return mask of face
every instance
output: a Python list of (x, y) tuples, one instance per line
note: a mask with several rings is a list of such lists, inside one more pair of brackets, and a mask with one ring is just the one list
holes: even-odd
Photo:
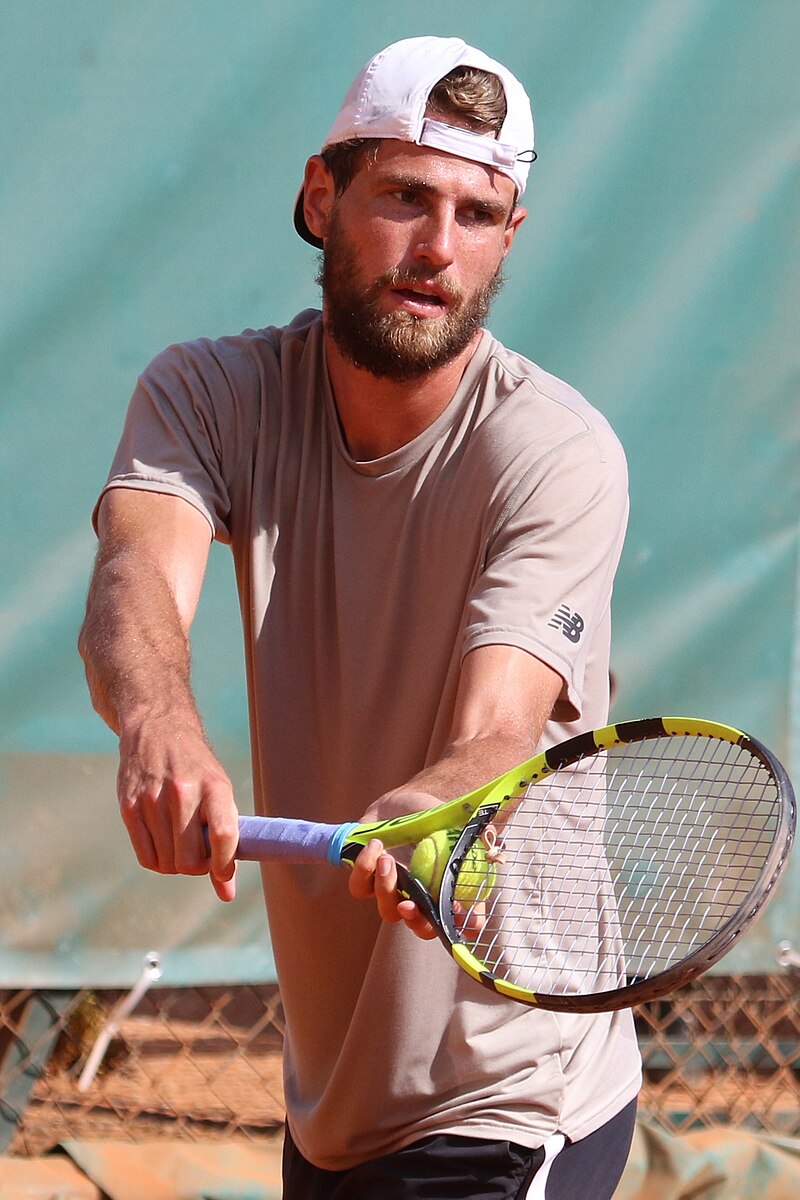
[(469, 345), (487, 316), (491, 300), (501, 285), (503, 260), (524, 213), (517, 209), (511, 217), (514, 194), (513, 182), (489, 168), (446, 154), (399, 142), (383, 142), (374, 161), (364, 164), (343, 194), (335, 197), (330, 180), (328, 191), (311, 192), (310, 200), (322, 201), (325, 247), (319, 278), (323, 288), (326, 329), (345, 358), (378, 377), (409, 381), (457, 357)]

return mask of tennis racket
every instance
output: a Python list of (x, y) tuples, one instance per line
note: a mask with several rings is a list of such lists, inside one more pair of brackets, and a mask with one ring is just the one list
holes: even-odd
[(664, 717), (624, 722), (583, 734), (545, 751), (469, 794), (426, 811), (375, 824), (326, 825), (278, 818), (241, 817), (238, 859), (351, 864), (371, 838), (379, 838), (387, 849), (422, 847), (410, 862), (424, 861), (427, 887), (398, 860), (399, 890), (418, 904), (459, 966), (489, 989), (523, 1003), (557, 1011), (603, 1012), (662, 997), (700, 974), (731, 950), (771, 897), (790, 853), (796, 821), (795, 795), (785, 770), (768, 748), (738, 729), (702, 720)]

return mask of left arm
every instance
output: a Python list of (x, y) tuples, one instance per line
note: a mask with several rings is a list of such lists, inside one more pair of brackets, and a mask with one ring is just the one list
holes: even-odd
[[(488, 645), (472, 650), (463, 660), (449, 740), (439, 760), (413, 777), (407, 784), (380, 797), (362, 817), (364, 822), (383, 820), (427, 807), (463, 795), (533, 755), (563, 684), (561, 676), (536, 657), (514, 646)], [(436, 934), (412, 901), (398, 900), (396, 862), (374, 838), (357, 857), (350, 878), (350, 891), (355, 898), (365, 899), (374, 895), (381, 918), (393, 924), (404, 920), (415, 934), (426, 939)]]

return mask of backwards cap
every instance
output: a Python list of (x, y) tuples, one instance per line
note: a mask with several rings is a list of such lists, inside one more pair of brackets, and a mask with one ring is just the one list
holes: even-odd
[[(374, 56), (359, 73), (346, 95), (338, 116), (321, 149), (352, 139), (391, 138), (423, 145), (491, 166), (514, 181), (519, 196), (524, 192), (531, 162), (535, 159), (533, 121), (529, 97), (516, 77), (502, 65), (458, 38), (424, 36), (397, 41)], [(497, 75), (504, 88), (507, 113), (498, 137), (481, 134), (425, 117), (430, 92), (441, 79), (460, 65), (477, 68)], [(303, 191), (302, 187), (295, 204), (294, 223), (298, 233), (309, 243), (321, 249), (322, 243), (307, 227), (303, 212)]]

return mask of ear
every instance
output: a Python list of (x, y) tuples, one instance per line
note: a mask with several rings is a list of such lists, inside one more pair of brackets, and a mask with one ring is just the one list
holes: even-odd
[(527, 210), (516, 205), (513, 211), (504, 232), (504, 256), (508, 254), (514, 237), (518, 229), (527, 216)]
[(321, 239), (326, 236), (330, 215), (335, 197), (334, 181), (331, 173), (320, 156), (315, 154), (306, 164), (303, 190), (304, 214), (307, 225), (312, 234)]

